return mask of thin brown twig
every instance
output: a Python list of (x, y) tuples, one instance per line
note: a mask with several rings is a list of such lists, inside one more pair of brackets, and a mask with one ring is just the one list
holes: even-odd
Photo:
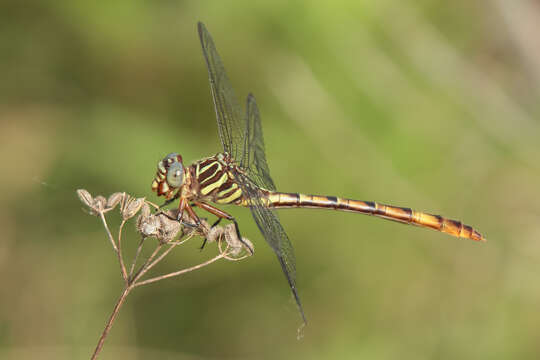
[(137, 248), (136, 253), (132, 262), (129, 273), (129, 278), (131, 278), (133, 274), (134, 269), (139, 256), (142, 250), (143, 242), (144, 244), (145, 237), (141, 237), (141, 239), (139, 243)]
[(170, 243), (170, 244), (169, 248), (165, 250), (162, 254), (151, 263), (146, 268), (138, 277), (139, 278), (141, 277), (148, 271), (163, 259), (171, 250), (177, 246), (182, 244), (188, 240), (192, 237), (193, 237), (193, 234), (190, 234), (187, 238), (182, 241), (179, 241)]
[(225, 253), (221, 253), (213, 258), (203, 263), (194, 266), (189, 268), (183, 269), (178, 271), (163, 275), (139, 282), (133, 284), (133, 287), (137, 287), (172, 277), (181, 275), (185, 273), (193, 271), (208, 265), (220, 259), (225, 257)]
[(99, 354), (104, 344), (106, 338), (121, 307), (125, 301), (128, 294), (133, 288), (133, 286), (129, 286), (124, 289), (114, 308), (104, 329), (93, 354), (90, 360), (95, 360)]
[(117, 253), (121, 269), (123, 279), (126, 284), (128, 283), (128, 277), (125, 265), (123, 259), (121, 244), (122, 233), (124, 225), (125, 225), (126, 221), (124, 218), (119, 226), (117, 247), (118, 247)]
[(139, 269), (130, 281), (130, 284), (134, 282), (142, 276), (147, 270), (146, 269), (148, 265), (153, 259), (160, 250), (162, 248), (163, 244), (159, 243), (158, 245), (153, 252), (149, 257)]
[(113, 237), (109, 229), (108, 225), (104, 216), (104, 212), (100, 211), (99, 214), (107, 233), (109, 239), (114, 250), (118, 253), (118, 249), (116, 245)]
[(158, 205), (148, 200), (145, 200), (146, 203), (154, 207), (155, 209), (160, 210), (161, 207)]

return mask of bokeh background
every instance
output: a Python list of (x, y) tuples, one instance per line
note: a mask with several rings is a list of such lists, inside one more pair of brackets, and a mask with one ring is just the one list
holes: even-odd
[[(442, 214), (474, 226), (488, 238), (486, 245), (356, 214), (308, 210), (283, 210), (280, 217), (296, 249), (299, 289), (309, 323), (301, 340), (295, 334), (301, 321), (276, 259), (260, 235), (247, 209), (225, 208), (238, 218), (244, 234), (255, 243), (256, 257), (235, 263), (220, 262), (188, 275), (137, 289), (130, 295), (105, 344), (101, 359), (538, 359), (540, 355), (540, 223), (540, 105), (540, 4), (536, 1), (468, 0), (298, 1), (33, 1), (4, 0), (0, 4), (0, 202), (0, 359), (88, 359), (122, 288), (118, 266), (99, 220), (86, 214), (74, 191), (84, 187), (95, 195), (123, 191), (157, 201), (149, 189), (158, 160), (171, 151), (179, 151), (187, 162), (221, 151), (204, 63), (196, 31), (197, 20), (207, 23), (242, 104), (249, 90), (256, 95), (262, 115), (269, 164), (277, 186), (284, 191), (328, 194), (392, 204)], [(190, 242), (163, 263), (158, 272), (171, 271), (204, 261), (217, 252), (212, 244), (200, 253), (198, 240)], [(131, 225), (125, 243), (133, 244), (138, 240)]]

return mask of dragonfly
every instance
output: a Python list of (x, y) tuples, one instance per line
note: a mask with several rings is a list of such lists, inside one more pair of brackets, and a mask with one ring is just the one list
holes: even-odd
[(472, 227), (459, 221), (407, 208), (381, 204), (373, 201), (363, 201), (331, 196), (278, 192), (270, 174), (265, 153), (265, 147), (259, 111), (255, 98), (251, 93), (247, 97), (245, 114), (241, 109), (213, 40), (204, 23), (198, 22), (198, 32), (203, 54), (208, 70), (210, 86), (223, 152), (194, 162), (186, 167), (179, 153), (170, 153), (158, 162), (156, 175), (152, 183), (152, 189), (159, 196), (164, 196), (167, 204), (179, 199), (177, 220), (181, 220), (185, 211), (194, 222), (194, 226), (200, 225), (200, 219), (192, 208), (197, 207), (218, 217), (214, 227), (223, 219), (233, 221), (238, 239), (242, 239), (237, 221), (232, 215), (211, 204), (224, 205), (235, 205), (249, 208), (253, 218), (264, 238), (276, 255), (294, 297), (304, 324), (307, 322), (297, 289), (295, 257), (293, 247), (276, 213), (276, 209), (289, 208), (313, 208), (337, 210), (372, 215), (376, 217), (431, 229), (457, 237), (481, 241), (485, 241), (484, 237)]

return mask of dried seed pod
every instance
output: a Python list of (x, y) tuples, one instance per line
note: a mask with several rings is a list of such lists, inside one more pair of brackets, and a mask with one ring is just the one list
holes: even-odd
[(144, 217), (149, 217), (151, 214), (151, 210), (149, 204), (145, 202), (142, 207), (141, 212), (141, 216)]
[(224, 228), (220, 226), (214, 226), (208, 231), (207, 236), (206, 238), (208, 242), (213, 242), (217, 241), (223, 236), (224, 232)]
[(145, 198), (137, 198), (129, 197), (129, 199), (128, 200), (123, 202), (123, 205), (121, 209), (121, 214), (124, 220), (126, 220), (134, 216), (141, 208), (145, 202)]
[(154, 216), (144, 218), (142, 214), (138, 219), (137, 224), (137, 231), (145, 237), (159, 237), (159, 231), (161, 224), (158, 218)]
[(228, 254), (230, 256), (233, 258), (241, 256), (244, 250), (249, 254), (253, 254), (254, 250), (253, 245), (249, 239), (242, 237), (242, 240), (239, 239), (234, 224), (227, 224), (224, 229), (224, 236), (227, 243), (229, 247)]
[(93, 205), (93, 198), (89, 192), (87, 190), (83, 189), (78, 189), (76, 192), (82, 203), (91, 208)]
[(161, 224), (160, 229), (160, 233), (157, 239), (162, 243), (166, 243), (174, 239), (179, 232), (182, 228), (181, 222), (172, 219), (167, 216), (163, 214), (158, 215)]
[(100, 195), (99, 195), (95, 197), (93, 202), (92, 209), (93, 210), (97, 213), (100, 213), (104, 211), (106, 207), (107, 202), (106, 198)]
[(174, 239), (182, 229), (182, 226), (180, 222), (176, 220), (174, 216), (171, 216), (171, 210), (165, 214), (163, 213), (156, 215), (151, 214), (148, 204), (144, 203), (141, 213), (137, 220), (137, 231), (145, 237), (154, 237), (161, 243), (166, 243)]
[(136, 224), (136, 228), (139, 233), (146, 237), (151, 236), (153, 236), (154, 230), (152, 230), (154, 226), (150, 226), (148, 225), (151, 214), (150, 208), (148, 204), (144, 203), (142, 207), (141, 214), (137, 217)]
[(108, 209), (114, 209), (117, 205), (119, 203), (122, 201), (125, 195), (125, 193), (121, 192), (117, 192), (115, 193), (114, 193), (108, 198), (107, 203), (106, 205)]

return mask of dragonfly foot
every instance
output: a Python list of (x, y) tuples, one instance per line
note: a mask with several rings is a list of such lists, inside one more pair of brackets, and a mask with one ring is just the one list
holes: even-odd
[(244, 241), (241, 235), (237, 221), (233, 218), (232, 220), (234, 223), (236, 231), (236, 236), (237, 234), (238, 239), (244, 246), (249, 251), (250, 255), (250, 256), (254, 255), (254, 250), (251, 245)]
[(200, 250), (201, 251), (203, 250), (207, 242), (207, 238), (205, 237), (201, 245)]
[(176, 200), (176, 197), (174, 197), (170, 199), (165, 201), (162, 205), (159, 206), (159, 208), (160, 210), (171, 203)]

